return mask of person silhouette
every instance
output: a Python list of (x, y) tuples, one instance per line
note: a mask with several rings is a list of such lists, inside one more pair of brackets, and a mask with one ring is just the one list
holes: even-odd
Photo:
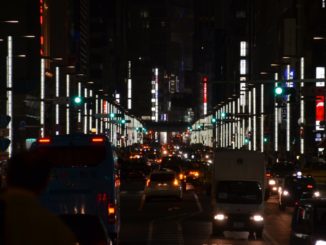
[(36, 154), (32, 152), (25, 152), (14, 155), (8, 160), (7, 179), (7, 185), (0, 195), (0, 200), (2, 200), (2, 220), (1, 222), (2, 244), (15, 245), (31, 244), (36, 245), (42, 244), (55, 245), (69, 245), (76, 244), (76, 238), (74, 234), (64, 222), (58, 217), (41, 205), (38, 197), (46, 187), (50, 174), (51, 168), (50, 164), (42, 154)]

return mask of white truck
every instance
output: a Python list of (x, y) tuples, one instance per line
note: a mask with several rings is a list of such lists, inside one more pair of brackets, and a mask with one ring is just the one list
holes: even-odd
[(265, 184), (265, 159), (263, 153), (245, 150), (216, 150), (214, 154), (214, 163), (212, 179), (212, 203), (213, 207), (212, 228), (213, 234), (222, 236), (224, 231), (249, 231), (249, 238), (253, 237), (255, 233), (257, 239), (262, 237), (264, 226), (264, 218), (263, 214), (264, 208)]

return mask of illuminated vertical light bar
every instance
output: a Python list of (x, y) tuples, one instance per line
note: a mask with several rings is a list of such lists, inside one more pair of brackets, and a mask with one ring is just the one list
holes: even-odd
[[(93, 122), (93, 117), (92, 119), (93, 114), (93, 110), (90, 106), (89, 111), (89, 132), (92, 132)], [(91, 100), (93, 97), (93, 91), (91, 90), (89, 90), (89, 96)]]
[[(274, 107), (274, 149), (276, 153), (278, 150), (278, 119), (278, 104), (275, 98)], [(275, 73), (274, 76), (274, 80), (276, 81), (274, 85), (276, 88), (278, 85), (278, 73)]]
[(252, 133), (252, 123), (251, 119), (252, 113), (252, 91), (249, 91), (248, 94), (248, 115), (249, 113), (248, 122), (248, 130), (249, 134), (248, 134), (250, 137), (248, 144), (248, 149), (251, 150), (252, 150), (252, 141), (251, 137)]
[(55, 106), (55, 121), (56, 127), (55, 134), (58, 135), (59, 135), (59, 124), (60, 126), (59, 119), (59, 102), (58, 104), (59, 97), (60, 93), (59, 95), (60, 87), (59, 82), (60, 78), (59, 67), (56, 67), (55, 70), (55, 91), (56, 101), (57, 99)]
[(236, 127), (235, 120), (235, 109), (236, 103), (234, 99), (232, 102), (232, 147), (234, 150), (236, 146), (235, 131), (235, 125)]
[[(104, 113), (103, 110), (104, 104), (103, 99), (100, 99), (100, 114), (102, 115)], [(100, 133), (103, 133), (103, 122), (104, 118), (100, 117)]]
[[(287, 110), (286, 115), (286, 151), (290, 151), (290, 122), (291, 118), (290, 103), (290, 95), (287, 95), (287, 101), (286, 106)], [(286, 71), (287, 78), (285, 78), (289, 81), (290, 79), (290, 65), (288, 65), (286, 66), (287, 72)], [(291, 83), (290, 82), (287, 82), (287, 87), (290, 87), (291, 85)]]
[(221, 112), (222, 108), (219, 108), (218, 111), (218, 117), (219, 125), (218, 123), (219, 131), (219, 147), (222, 147), (222, 137), (223, 139), (222, 134), (222, 130), (223, 132), (222, 127), (222, 123), (223, 123), (221, 119)]
[(45, 117), (45, 106), (44, 102), (45, 96), (45, 61), (42, 57), (41, 59), (41, 71), (40, 78), (41, 82), (40, 87), (40, 117), (41, 131), (40, 133), (41, 137), (44, 137), (45, 131), (44, 119)]
[[(70, 106), (68, 102), (66, 105), (66, 134), (69, 134), (70, 132)], [(66, 95), (67, 101), (69, 101), (70, 95), (70, 76), (68, 73), (66, 76)]]
[[(237, 148), (240, 149), (243, 143), (242, 141), (241, 143), (241, 122), (239, 117), (237, 120)], [(240, 112), (241, 105), (240, 104), (241, 98), (238, 98), (237, 109), (237, 114), (241, 113)]]
[[(226, 121), (222, 120), (222, 147), (225, 147), (225, 122)], [(225, 114), (225, 105), (223, 105), (222, 108), (222, 114)]]
[(218, 140), (217, 140), (219, 136), (218, 133), (218, 126), (219, 122), (218, 117), (218, 110), (216, 110), (214, 114), (216, 119), (216, 124), (214, 125), (215, 135), (215, 140), (214, 138), (215, 143), (215, 145), (214, 143), (215, 149), (218, 145), (217, 144)]
[[(155, 80), (155, 76), (153, 73), (152, 76), (153, 77), (151, 83), (151, 120), (154, 121), (155, 121), (156, 117), (156, 112), (155, 114), (156, 107), (156, 103), (155, 88), (156, 88), (155, 84), (156, 84)], [(154, 69), (153, 72), (155, 71)]]
[[(248, 42), (244, 41), (241, 41), (240, 44), (240, 103), (241, 107), (239, 112), (242, 113), (246, 113), (247, 93), (247, 85), (248, 65)], [(240, 124), (241, 129), (240, 127), (241, 134), (240, 141), (241, 146), (245, 143), (246, 119), (243, 117)]]
[(256, 103), (256, 89), (254, 86), (253, 91), (253, 150), (256, 151), (257, 149), (257, 117), (256, 112), (257, 114)]
[[(81, 82), (78, 82), (78, 96), (81, 97), (82, 95), (82, 89)], [(82, 119), (81, 116), (81, 111), (82, 110), (78, 109), (77, 120), (78, 120), (78, 124), (81, 124)]]
[(207, 113), (207, 77), (204, 77), (203, 82), (202, 80), (203, 84), (203, 114), (206, 115)]
[[(99, 105), (98, 107), (99, 103), (99, 98), (98, 94), (96, 94), (95, 99), (95, 114), (98, 115), (99, 113)], [(95, 122), (96, 134), (100, 133), (99, 132), (99, 127), (98, 120), (99, 122), (98, 117), (95, 118)]]
[(88, 113), (86, 100), (88, 96), (88, 89), (86, 88), (84, 88), (84, 96), (85, 100), (84, 107), (84, 121), (83, 119), (84, 123), (84, 134), (87, 134), (88, 124)]
[[(304, 98), (303, 94), (301, 94), (300, 99), (300, 153), (303, 154), (304, 154), (305, 147), (304, 143), (304, 125), (305, 113)], [(300, 79), (303, 80), (304, 78), (304, 72), (305, 66), (304, 68), (305, 62), (303, 57), (301, 57), (300, 60)], [(305, 82), (301, 82), (300, 84), (301, 90), (299, 91), (303, 91), (304, 83)]]
[(12, 70), (13, 70), (12, 65), (12, 58), (13, 60), (12, 53), (12, 36), (8, 36), (7, 43), (7, 70), (7, 93), (6, 97), (7, 97), (6, 109), (7, 109), (6, 113), (11, 119), (8, 124), (8, 128), (9, 132), (8, 138), (11, 142), (11, 143), (8, 148), (8, 152), (10, 158), (12, 154), (13, 136), (13, 122), (12, 124), (13, 118), (13, 106), (12, 81), (13, 77)]
[[(111, 120), (110, 117), (106, 117), (102, 119), (102, 127), (103, 133), (107, 134), (108, 127), (107, 127), (109, 119), (110, 120)], [(111, 109), (109, 110), (107, 101), (105, 100), (103, 100), (103, 104), (101, 105), (102, 107), (102, 113), (106, 114), (110, 114), (108, 113), (112, 112)], [(110, 125), (112, 125), (111, 121), (110, 123)], [(109, 139), (112, 140), (112, 138)], [(109, 130), (111, 130), (110, 128)]]
[(128, 94), (128, 102), (127, 107), (129, 110), (132, 109), (132, 86), (131, 71), (131, 61), (128, 61), (128, 89), (127, 87), (128, 91), (127, 90)]
[[(109, 130), (109, 135), (112, 143), (114, 139), (114, 135), (117, 133), (113, 130), (115, 129), (114, 124), (114, 123), (110, 121), (107, 119), (106, 118), (105, 125), (105, 129), (108, 130)], [(114, 109), (113, 104), (112, 104), (107, 101), (105, 101), (106, 107), (108, 111), (108, 109), (110, 110), (106, 113), (111, 112), (115, 113)]]
[(231, 120), (231, 122), (228, 122), (228, 123), (229, 131), (228, 129), (229, 141), (228, 146), (232, 145), (232, 116), (233, 118), (232, 111), (232, 101), (229, 101), (229, 113), (230, 117), (229, 117)]
[(155, 68), (155, 121), (157, 122), (159, 119), (159, 113), (158, 108), (159, 104), (157, 103), (159, 103), (158, 98), (158, 87), (159, 79), (158, 81), (159, 72), (158, 68)]
[(115, 100), (119, 105), (120, 103), (120, 95), (121, 94), (117, 93), (115, 95)]
[(261, 111), (260, 109), (261, 118), (260, 123), (261, 121), (260, 128), (260, 138), (261, 152), (264, 152), (264, 85), (262, 82), (261, 87)]
[[(229, 129), (228, 124), (230, 123), (226, 122), (225, 125), (225, 146), (226, 148), (229, 144)], [(229, 113), (229, 106), (227, 103), (225, 106), (226, 115), (230, 114)]]

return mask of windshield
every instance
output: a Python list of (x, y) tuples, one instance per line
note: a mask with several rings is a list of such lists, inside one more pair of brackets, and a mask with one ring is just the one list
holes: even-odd
[(251, 204), (260, 204), (262, 201), (262, 191), (260, 186), (258, 182), (252, 181), (221, 181), (217, 183), (217, 187), (216, 198), (218, 202), (223, 203), (232, 203), (236, 204), (240, 203)]
[(46, 155), (51, 163), (52, 163), (53, 167), (87, 167), (96, 166), (105, 160), (106, 156), (106, 152), (105, 145), (92, 145), (70, 146), (42, 146), (35, 149), (36, 152), (40, 152)]
[(159, 174), (152, 174), (150, 178), (151, 181), (173, 181), (175, 177), (174, 174), (166, 174), (168, 173), (161, 174), (157, 173)]

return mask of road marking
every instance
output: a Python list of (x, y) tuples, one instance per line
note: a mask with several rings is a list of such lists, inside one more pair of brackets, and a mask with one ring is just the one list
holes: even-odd
[(182, 229), (182, 225), (178, 222), (177, 224), (178, 234), (177, 232), (178, 237), (178, 241), (179, 245), (184, 245), (183, 233)]
[(203, 210), (202, 206), (200, 202), (197, 194), (195, 193), (193, 193), (194, 197), (196, 201), (197, 206), (199, 210), (199, 212), (202, 212)]
[(149, 224), (148, 234), (147, 243), (149, 245), (151, 245), (152, 241), (153, 231), (153, 223), (155, 222), (151, 221)]
[(138, 211), (142, 211), (143, 207), (144, 207), (145, 199), (145, 195), (142, 195), (140, 202), (139, 208)]
[(272, 238), (266, 231), (266, 229), (263, 234), (266, 239), (270, 241), (268, 242), (271, 242), (272, 245), (279, 245), (279, 243)]

